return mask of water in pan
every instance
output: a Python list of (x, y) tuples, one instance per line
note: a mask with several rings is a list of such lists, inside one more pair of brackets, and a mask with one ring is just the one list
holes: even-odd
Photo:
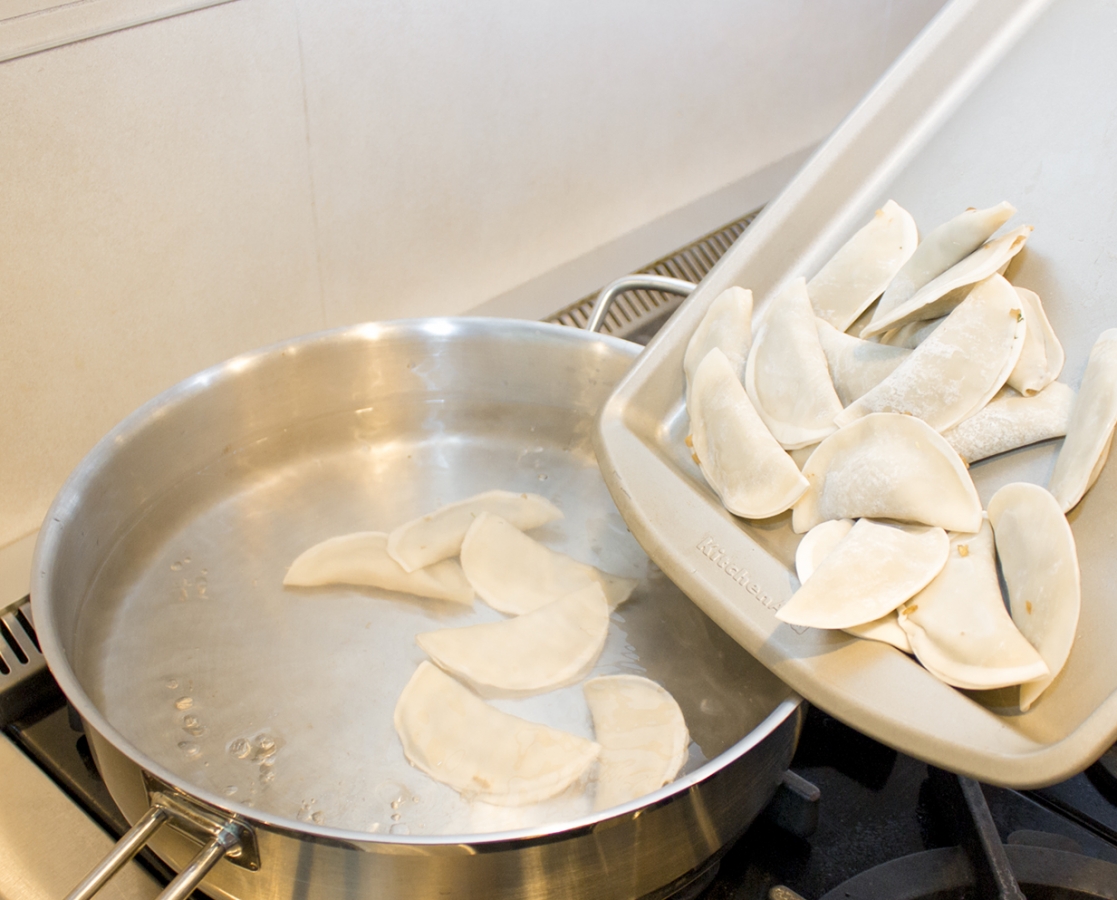
[[(661, 575), (633, 540), (607, 494), (589, 443), (590, 421), (581, 413), (515, 404), (448, 404), (401, 399), (361, 412), (324, 418), (232, 451), (181, 483), (147, 509), (115, 547), (84, 606), (77, 673), (93, 699), (121, 734), (158, 763), (202, 790), (273, 816), (364, 832), (403, 834), (470, 834), (563, 821), (589, 812), (589, 795), (578, 789), (538, 807), (516, 810), (468, 802), (407, 764), (391, 722), (396, 699), (423, 656), (413, 639), (416, 632), (500, 618), (478, 599), (471, 611), (448, 603), (350, 587), (283, 589), (284, 570), (301, 551), (326, 537), (358, 530), (383, 530), (450, 501), (493, 487), (540, 492), (562, 507), (566, 518), (534, 532), (546, 544), (611, 572), (642, 579), (632, 598), (613, 614), (606, 647), (593, 673), (641, 672), (665, 685), (682, 704), (692, 736), (688, 771), (719, 754), (754, 728), (772, 708), (773, 680)], [(501, 709), (588, 737), (593, 733), (579, 685), (531, 698), (494, 701)]]

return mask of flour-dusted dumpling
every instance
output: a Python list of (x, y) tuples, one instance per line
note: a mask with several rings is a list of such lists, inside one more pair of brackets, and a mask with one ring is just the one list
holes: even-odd
[(720, 349), (714, 347), (697, 368), (686, 401), (691, 423), (692, 448), (705, 478), (730, 512), (743, 517), (756, 519), (770, 517), (789, 509), (807, 488), (807, 483), (792, 460), (771, 434), (757, 413), (732, 367)]
[(900, 625), (898, 617), (898, 610), (894, 610), (882, 617), (867, 623), (848, 627), (843, 630), (850, 634), (865, 639), (886, 643), (908, 654), (912, 654), (912, 648), (907, 635)]
[(918, 346), (948, 317), (945, 316), (933, 319), (911, 322), (881, 334), (877, 339), (880, 343), (895, 347), (900, 347), (911, 350)]
[(942, 571), (929, 585), (899, 609), (899, 623), (908, 636), (915, 656), (924, 667), (942, 681), (956, 687), (976, 690), (1001, 688), (1044, 677), (1048, 666), (1015, 625), (1004, 604), (997, 575), (993, 532), (987, 520), (976, 534), (951, 535), (948, 559)]
[(833, 519), (819, 523), (803, 536), (796, 550), (795, 563), (797, 576), (801, 584), (806, 582), (818, 565), (850, 531), (854, 524), (854, 519)]
[(1075, 392), (1069, 386), (1055, 381), (1039, 393), (1024, 398), (1007, 386), (978, 412), (941, 434), (968, 464), (987, 457), (1065, 434), (1075, 399)]
[(1065, 513), (1078, 504), (1100, 474), (1109, 452), (1117, 419), (1117, 329), (1109, 329), (1100, 335), (1092, 348), (1067, 429), (1066, 437), (1055, 464), (1049, 487)]
[(311, 547), (296, 558), (284, 577), (284, 585), (301, 587), (343, 584), (373, 587), (425, 597), (465, 604), (472, 604), (474, 592), (460, 565), (455, 560), (444, 560), (411, 572), (405, 571), (387, 552), (388, 535), (380, 532), (358, 532), (332, 538)]
[(743, 381), (746, 362), (752, 339), (751, 321), (753, 308), (753, 297), (751, 291), (734, 285), (721, 293), (713, 302), (703, 317), (687, 345), (684, 357), (684, 371), (689, 392), (696, 370), (711, 349), (716, 347), (724, 353), (738, 380)]
[(847, 406), (877, 385), (895, 370), (911, 353), (908, 349), (860, 339), (837, 330), (826, 322), (819, 320), (818, 327), (820, 343), (826, 358), (834, 387), (843, 406)]
[(1022, 348), (1026, 325), (1018, 297), (1010, 284), (1001, 275), (994, 275), (976, 287), (943, 323), (937, 328), (884, 380), (836, 416), (835, 420), (840, 426), (873, 412), (903, 413), (921, 418), (938, 431), (944, 431), (976, 412), (990, 400), (1004, 384), (1016, 363)]
[(1059, 674), (1069, 655), (1077, 627), (1080, 608), (1080, 575), (1075, 544), (1069, 523), (1053, 496), (1038, 485), (1017, 482), (1006, 485), (997, 491), (989, 502), (988, 516), (994, 532), (996, 548), (1009, 598), (1009, 605), (1013, 621), (1046, 663), (1049, 673), (1021, 685), (1019, 703), (1021, 710), (1027, 710)]
[(644, 796), (673, 781), (688, 757), (689, 735), (682, 712), (674, 698), (661, 686), (646, 678), (626, 674), (594, 678), (585, 683), (583, 691), (593, 719), (595, 737), (601, 748), (594, 806), (595, 810), (607, 809)]
[(598, 743), (499, 711), (430, 662), (422, 662), (404, 689), (394, 711), (394, 724), (408, 761), (433, 778), (466, 796), (497, 805), (517, 806), (538, 802), (557, 795), (580, 779), (601, 751)]
[(1038, 295), (1027, 289), (1014, 287), (1028, 323), (1023, 347), (1016, 364), (1006, 383), (1020, 394), (1030, 396), (1041, 391), (1055, 380), (1062, 370), (1065, 360), (1065, 353), (1048, 320)]
[(850, 531), (820, 563), (811, 576), (776, 613), (777, 618), (790, 624), (830, 629), (842, 629), (874, 621), (888, 614), (930, 582), (945, 565), (949, 544), (946, 533), (942, 528), (922, 526), (895, 526), (861, 518)]
[(831, 380), (826, 359), (819, 341), (816, 319), (803, 278), (791, 282), (764, 310), (746, 366), (745, 384), (750, 400), (777, 441), (788, 450), (816, 443), (835, 430), (833, 419), (842, 407)]
[(987, 209), (970, 208), (927, 234), (909, 259), (897, 273), (882, 296), (874, 314), (874, 319), (882, 318), (889, 312), (911, 299), (915, 292), (942, 274), (976, 250), (998, 230), (1017, 211), (1010, 203), (1004, 202)]
[(527, 613), (591, 584), (600, 585), (611, 607), (615, 607), (629, 596), (637, 584), (636, 580), (609, 574), (540, 544), (500, 517), (489, 513), (481, 513), (474, 521), (462, 543), (461, 563), (466, 576), (479, 596), (498, 611), (513, 615)]
[(610, 613), (608, 603), (599, 585), (594, 583), (530, 612), (505, 620), (421, 633), (416, 636), (417, 643), (438, 665), (476, 686), (511, 692), (543, 692), (574, 682), (586, 674), (598, 658), (606, 640)]
[(500, 516), (522, 530), (529, 530), (561, 518), (563, 514), (554, 504), (538, 494), (500, 490), (491, 490), (442, 507), (435, 511), (398, 526), (389, 534), (388, 552), (407, 572), (459, 554), (464, 535), (476, 517), (484, 511)]
[(967, 296), (966, 289), (999, 272), (1022, 248), (1032, 230), (1032, 226), (1024, 226), (988, 242), (916, 292), (908, 301), (872, 320), (869, 326), (862, 331), (861, 337), (870, 338), (912, 321), (932, 319), (946, 314)]
[(869, 517), (936, 525), (951, 531), (977, 532), (981, 522), (981, 502), (963, 461), (944, 439), (919, 418), (890, 413), (876, 413), (852, 422), (821, 443), (802, 469), (811, 486), (793, 509), (792, 525), (795, 532), (803, 534), (824, 520)]
[(852, 236), (807, 284), (807, 292), (818, 317), (844, 332), (885, 289), (896, 274), (916, 250), (918, 239), (917, 227), (910, 214), (890, 199), (874, 215), (873, 219)]

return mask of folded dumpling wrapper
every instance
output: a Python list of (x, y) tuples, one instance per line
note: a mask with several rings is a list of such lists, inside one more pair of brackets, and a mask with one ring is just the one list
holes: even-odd
[(622, 674), (591, 679), (584, 684), (583, 691), (593, 719), (595, 738), (601, 746), (594, 806), (595, 810), (608, 809), (647, 795), (674, 780), (687, 759), (689, 743), (689, 735), (681, 709), (670, 693), (657, 683), (641, 676)]
[(874, 621), (890, 613), (929, 583), (941, 570), (947, 559), (949, 540), (943, 528), (922, 526), (896, 526), (860, 518), (849, 532), (819, 564), (811, 576), (776, 613), (777, 618), (790, 624), (829, 629), (842, 629)]
[(426, 774), (466, 796), (496, 805), (517, 806), (540, 802), (561, 793), (582, 776), (597, 757), (601, 748), (596, 742), (499, 711), (429, 661), (423, 661), (405, 687), (395, 707), (394, 724), (407, 759)]
[(873, 412), (903, 413), (921, 418), (939, 432), (946, 430), (979, 410), (1001, 389), (1016, 363), (1023, 345), (1026, 322), (1017, 293), (1001, 275), (994, 275), (976, 287), (969, 295), (890, 375), (834, 418), (839, 426)]
[(980, 526), (982, 513), (980, 499), (961, 457), (939, 434), (918, 418), (890, 413), (875, 413), (850, 423), (821, 443), (801, 470), (811, 485), (793, 509), (792, 525), (795, 533), (803, 533), (829, 519), (870, 517), (933, 525), (952, 531), (976, 532)]
[(820, 563), (850, 531), (855, 524), (853, 519), (845, 518), (824, 521), (813, 527), (801, 539), (796, 550), (795, 559), (796, 573), (801, 585), (805, 583)]
[(1051, 477), (1049, 488), (1065, 513), (1077, 505), (1099, 476), (1108, 456), (1117, 419), (1117, 329), (1108, 329), (1099, 336), (1092, 348), (1067, 428), (1066, 436)]
[(488, 512), (500, 516), (522, 530), (529, 530), (561, 518), (564, 514), (554, 504), (538, 494), (501, 490), (491, 490), (444, 506), (430, 513), (396, 527), (389, 535), (388, 552), (407, 572), (429, 565), (433, 562), (458, 555), (466, 532), (480, 512)]
[(1023, 226), (989, 241), (917, 291), (909, 300), (873, 319), (861, 333), (861, 338), (870, 338), (913, 321), (933, 319), (948, 313), (968, 295), (966, 289), (1000, 272), (1022, 248), (1032, 230), (1032, 226)]
[(826, 358), (834, 387), (843, 406), (847, 406), (876, 386), (895, 370), (912, 353), (909, 349), (861, 339), (837, 330), (826, 322), (819, 320), (818, 329), (820, 343)]
[(743, 381), (746, 361), (751, 345), (752, 335), (751, 322), (753, 307), (752, 291), (736, 286), (732, 286), (720, 294), (713, 302), (703, 317), (687, 345), (684, 357), (684, 371), (689, 392), (696, 370), (711, 349), (716, 347), (724, 353), (738, 380)]
[(1036, 293), (1020, 287), (1014, 287), (1027, 320), (1027, 330), (1019, 358), (1006, 383), (1010, 387), (1026, 397), (1041, 391), (1054, 381), (1061, 372), (1065, 361), (1065, 353), (1045, 313), (1042, 302)]
[(985, 406), (975, 413), (941, 434), (968, 464), (1007, 451), (1066, 434), (1076, 394), (1069, 386), (1055, 381), (1038, 393), (1025, 397), (1006, 387)]
[(548, 691), (574, 682), (586, 674), (599, 657), (608, 633), (610, 610), (600, 585), (593, 583), (530, 612), (505, 620), (421, 633), (416, 636), (417, 643), (439, 666), (477, 687), (519, 693)]
[(873, 218), (842, 246), (807, 284), (808, 294), (818, 317), (844, 332), (877, 297), (881, 296), (893, 278), (917, 249), (918, 231), (911, 215), (891, 199), (875, 213)]
[(896, 274), (881, 298), (874, 313), (874, 319), (882, 318), (892, 310), (911, 299), (915, 292), (942, 274), (976, 250), (996, 232), (1017, 211), (1010, 203), (1002, 202), (996, 206), (985, 209), (969, 209), (934, 229), (924, 237), (910, 258)]
[(912, 654), (912, 648), (907, 635), (900, 625), (898, 615), (899, 609), (867, 623), (850, 626), (842, 630), (850, 634), (865, 639), (886, 643), (908, 654)]
[(876, 339), (882, 344), (912, 350), (925, 340), (948, 316), (943, 316), (938, 318), (912, 322), (883, 333)]
[(831, 379), (825, 355), (820, 345), (815, 315), (803, 278), (796, 278), (764, 309), (746, 365), (745, 387), (756, 410), (780, 445), (789, 450), (816, 443), (835, 430), (833, 418), (842, 408)]
[(1077, 628), (1080, 606), (1080, 575), (1075, 544), (1069, 523), (1054, 497), (1046, 490), (1034, 484), (1018, 482), (1008, 484), (998, 490), (989, 501), (988, 516), (994, 532), (996, 548), (1009, 598), (1009, 606), (1013, 621), (1046, 663), (1049, 673), (1020, 686), (1019, 707), (1026, 712), (1056, 677), (1068, 658)]
[(704, 476), (728, 510), (736, 515), (753, 519), (768, 518), (789, 509), (809, 486), (795, 463), (771, 434), (754, 407), (731, 364), (719, 348), (713, 348), (697, 368), (686, 400), (691, 426), (692, 449)]
[(600, 585), (612, 609), (628, 598), (637, 584), (636, 580), (610, 574), (551, 549), (531, 538), (499, 516), (482, 512), (474, 521), (462, 543), (461, 562), (464, 572), (478, 595), (496, 610), (513, 615), (527, 613), (591, 584)]
[(474, 590), (456, 560), (443, 560), (410, 572), (403, 569), (387, 552), (388, 535), (380, 532), (357, 532), (332, 538), (313, 546), (298, 556), (287, 571), (283, 582), (285, 586), (315, 586), (342, 584), (374, 587), (413, 595), (472, 605)]
[(908, 636), (915, 656), (924, 667), (942, 681), (956, 687), (976, 690), (1002, 688), (1043, 677), (1048, 673), (1047, 665), (1013, 622), (1002, 597), (997, 573), (993, 531), (987, 520), (976, 534), (951, 535), (948, 559), (942, 571), (929, 585), (899, 609), (899, 623)]

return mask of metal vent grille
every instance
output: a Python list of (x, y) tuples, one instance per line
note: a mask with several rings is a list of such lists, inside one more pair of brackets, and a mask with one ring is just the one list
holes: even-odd
[(0, 611), (0, 726), (8, 725), (34, 704), (39, 694), (49, 682), (46, 664), (40, 651), (32, 617), (29, 598), (25, 598)]
[[(637, 271), (644, 274), (654, 274), (683, 279), (697, 283), (706, 275), (759, 214), (758, 209)], [(634, 290), (618, 295), (606, 317), (602, 331), (615, 336), (645, 344), (685, 298), (652, 290)], [(545, 321), (584, 329), (598, 292), (594, 292), (548, 317)]]

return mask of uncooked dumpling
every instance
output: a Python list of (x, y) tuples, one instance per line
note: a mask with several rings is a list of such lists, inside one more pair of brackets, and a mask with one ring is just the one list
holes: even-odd
[(978, 412), (941, 434), (968, 464), (990, 456), (1030, 444), (1065, 435), (1075, 399), (1074, 389), (1056, 381), (1038, 393), (1025, 398), (1007, 387)]
[(428, 565), (436, 561), (458, 555), (464, 535), (478, 514), (488, 512), (500, 516), (522, 530), (530, 530), (562, 517), (563, 513), (551, 502), (537, 494), (499, 490), (491, 490), (444, 506), (433, 512), (398, 526), (389, 534), (388, 553), (408, 571)]
[(793, 531), (803, 534), (821, 522), (831, 519), (871, 517), (935, 525), (951, 531), (977, 532), (981, 522), (981, 504), (972, 481), (960, 457), (941, 436), (918, 418), (890, 413), (876, 413), (852, 422), (821, 443), (802, 469), (811, 486), (793, 509)]
[(1001, 227), (1016, 211), (1010, 203), (1002, 203), (987, 209), (969, 209), (933, 230), (925, 236), (909, 259), (897, 273), (882, 296), (874, 313), (874, 319), (883, 318), (885, 314), (911, 299), (915, 292), (942, 274), (977, 249)]
[(839, 331), (820, 319), (818, 326), (820, 343), (825, 355), (834, 387), (843, 406), (847, 406), (877, 385), (895, 370), (911, 353), (908, 349), (860, 339)]
[(636, 580), (611, 575), (540, 544), (500, 517), (489, 513), (481, 513), (474, 521), (462, 543), (461, 560), (463, 570), (478, 595), (498, 611), (513, 615), (527, 613), (593, 583), (600, 585), (611, 607), (625, 601), (636, 585)]
[(1109, 329), (1100, 335), (1092, 348), (1067, 429), (1066, 437), (1055, 464), (1049, 488), (1065, 513), (1078, 504), (1100, 474), (1108, 455), (1117, 419), (1117, 329)]
[(995, 536), (996, 548), (1009, 597), (1010, 613), (1018, 628), (1039, 653), (1049, 670), (1048, 674), (1020, 685), (1020, 710), (1027, 710), (1059, 674), (1068, 658), (1077, 627), (1080, 608), (1080, 576), (1074, 539), (1069, 524), (1054, 497), (1040, 486), (1027, 483), (1011, 483), (999, 489), (989, 502), (988, 514)]
[(948, 317), (944, 316), (938, 318), (911, 322), (883, 333), (877, 339), (881, 344), (908, 349), (915, 349)]
[(819, 523), (803, 536), (796, 550), (795, 561), (797, 576), (801, 584), (806, 582), (818, 565), (850, 531), (854, 525), (854, 519), (836, 519)]
[(914, 654), (921, 664), (942, 681), (956, 687), (976, 690), (1002, 688), (1045, 676), (1048, 666), (1015, 625), (1004, 604), (997, 575), (993, 531), (986, 520), (977, 534), (951, 535), (948, 559), (942, 571), (927, 587), (900, 608), (898, 621), (909, 637)]
[(874, 621), (888, 614), (920, 590), (936, 576), (945, 563), (949, 544), (946, 533), (942, 528), (919, 526), (897, 526), (861, 519), (821, 562), (811, 576), (776, 613), (777, 618), (790, 624), (830, 629), (842, 629)]
[(907, 635), (900, 625), (898, 617), (898, 610), (894, 610), (882, 617), (867, 623), (847, 627), (843, 630), (850, 634), (865, 639), (886, 643), (908, 654), (912, 654), (912, 648)]
[(792, 281), (765, 309), (747, 362), (745, 384), (749, 397), (760, 416), (780, 445), (789, 450), (815, 443), (834, 431), (833, 417), (841, 410), (841, 403), (834, 389), (825, 356), (820, 345), (815, 316), (803, 278)]
[(421, 633), (416, 636), (417, 643), (441, 667), (477, 686), (512, 692), (543, 692), (577, 681), (592, 667), (604, 647), (609, 625), (609, 606), (599, 585), (595, 583), (528, 613), (500, 621)]
[(946, 314), (965, 298), (968, 287), (982, 281), (999, 272), (1022, 248), (1032, 230), (1032, 226), (1023, 226), (1000, 237), (989, 241), (916, 292), (909, 300), (886, 313), (874, 317), (869, 326), (862, 331), (861, 338), (870, 338), (912, 321), (932, 319)]
[(691, 424), (693, 450), (704, 476), (729, 511), (743, 517), (757, 519), (773, 516), (790, 508), (807, 488), (807, 483), (792, 460), (771, 434), (757, 413), (732, 367), (720, 349), (713, 348), (697, 369), (686, 401)]
[(358, 532), (332, 538), (313, 546), (298, 556), (284, 576), (284, 586), (319, 586), (333, 584), (344, 584), (375, 587), (420, 596), (466, 604), (472, 604), (474, 592), (461, 567), (455, 560), (444, 560), (411, 572), (405, 571), (387, 552), (388, 535), (380, 532)]
[(807, 291), (817, 316), (843, 333), (885, 289), (896, 274), (916, 250), (918, 239), (917, 227), (910, 214), (890, 199), (874, 215), (873, 219), (850, 238), (807, 284)]
[(593, 719), (596, 740), (601, 746), (594, 809), (607, 809), (644, 796), (674, 780), (688, 756), (689, 736), (681, 709), (668, 691), (649, 679), (633, 675), (615, 675), (591, 679), (582, 687)]
[(423, 661), (404, 689), (395, 707), (394, 724), (407, 759), (420, 770), (464, 795), (497, 805), (516, 806), (542, 801), (560, 793), (582, 776), (601, 751), (598, 744), (572, 734), (515, 717), (494, 708), (432, 663)]
[(1065, 353), (1047, 318), (1040, 297), (1030, 290), (1014, 287), (1015, 291), (1021, 304), (1028, 324), (1024, 342), (1019, 358), (1006, 383), (1020, 394), (1030, 396), (1041, 391), (1057, 378), (1065, 362)]
[(894, 412), (917, 416), (941, 432), (973, 414), (988, 402), (1004, 384), (1016, 363), (1022, 348), (1026, 325), (1018, 297), (1010, 284), (1002, 276), (994, 275), (976, 287), (962, 303), (883, 381), (836, 416), (835, 421), (841, 426), (872, 412)]
[(688, 387), (688, 393), (698, 367), (710, 350), (716, 347), (724, 353), (738, 380), (743, 381), (746, 361), (751, 345), (751, 320), (753, 308), (753, 297), (751, 291), (734, 285), (721, 293), (713, 302), (703, 317), (687, 345), (684, 357), (684, 370)]

